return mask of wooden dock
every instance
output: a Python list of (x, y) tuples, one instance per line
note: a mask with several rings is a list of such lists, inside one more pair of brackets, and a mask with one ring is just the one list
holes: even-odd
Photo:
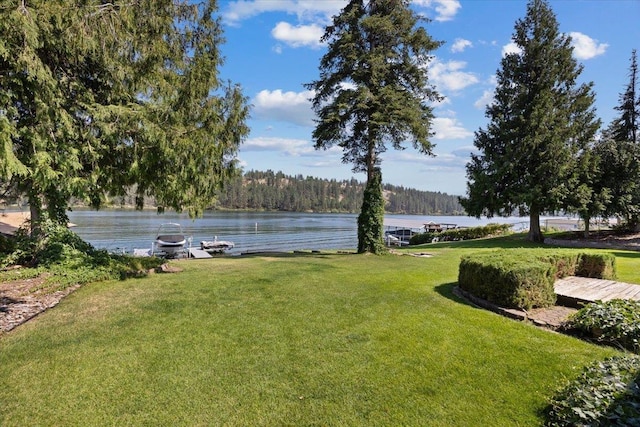
[(564, 305), (580, 307), (585, 304), (599, 300), (606, 301), (613, 299), (628, 299), (640, 301), (640, 285), (632, 284), (610, 280), (597, 279), (581, 277), (569, 276), (555, 282), (554, 289), (558, 297), (558, 302)]

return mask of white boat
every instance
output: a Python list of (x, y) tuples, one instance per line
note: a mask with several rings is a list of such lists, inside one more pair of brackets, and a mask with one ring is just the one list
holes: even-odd
[(165, 223), (160, 226), (154, 243), (153, 254), (163, 255), (167, 257), (174, 257), (185, 251), (185, 246), (187, 242), (187, 239), (180, 224), (174, 223)]
[(218, 236), (214, 236), (214, 241), (201, 241), (200, 244), (201, 249), (209, 253), (221, 253), (233, 248), (234, 248), (234, 243), (229, 241), (218, 240)]

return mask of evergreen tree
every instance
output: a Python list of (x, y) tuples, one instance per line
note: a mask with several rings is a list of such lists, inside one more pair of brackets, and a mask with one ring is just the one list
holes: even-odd
[(633, 143), (638, 143), (640, 135), (639, 133), (640, 117), (640, 94), (638, 91), (638, 72), (637, 53), (635, 49), (632, 52), (629, 74), (629, 82), (624, 93), (620, 95), (620, 104), (614, 108), (620, 112), (620, 117), (614, 120), (609, 129), (610, 137), (615, 141), (629, 141)]
[(607, 189), (611, 195), (604, 212), (608, 216), (618, 216), (625, 219), (630, 227), (638, 227), (640, 223), (640, 155), (639, 132), (638, 128), (640, 124), (640, 95), (637, 90), (639, 77), (636, 51), (633, 49), (629, 74), (629, 82), (624, 92), (620, 94), (619, 103), (614, 109), (620, 112), (619, 117), (615, 118), (604, 132), (594, 149), (598, 157), (600, 165), (596, 185)]
[[(381, 198), (382, 186), (372, 185), (381, 162), (380, 156), (390, 144), (394, 149), (402, 149), (404, 141), (411, 140), (419, 151), (428, 155), (432, 154), (432, 146), (429, 140), (433, 114), (428, 102), (438, 100), (439, 96), (428, 83), (426, 68), (431, 52), (440, 45), (427, 34), (424, 28), (416, 25), (421, 19), (410, 9), (408, 0), (351, 0), (326, 30), (322, 40), (328, 43), (328, 51), (320, 61), (320, 79), (305, 86), (315, 92), (312, 105), (319, 118), (313, 134), (316, 149), (327, 149), (337, 144), (343, 149), (343, 162), (352, 164), (354, 172), (367, 172), (367, 190), (365, 194), (373, 200), (363, 200), (361, 215), (373, 223), (368, 225), (359, 221), (359, 236), (370, 235), (362, 228), (368, 228), (378, 234), (370, 237), (383, 242), (383, 232), (371, 224), (382, 222), (382, 218), (375, 218), (374, 211), (364, 212), (366, 208), (378, 206), (375, 201)], [(375, 252), (383, 245), (359, 243), (359, 249)]]
[(527, 5), (527, 15), (516, 22), (513, 40), (521, 52), (506, 54), (496, 75), (498, 82), (493, 103), (486, 108), (486, 116), (491, 120), (486, 129), (481, 129), (475, 133), (474, 144), (481, 153), (473, 156), (467, 167), (467, 197), (461, 200), (467, 212), (474, 216), (510, 215), (514, 213), (528, 214), (530, 218), (529, 240), (543, 241), (539, 221), (540, 213), (559, 210), (578, 183), (578, 153), (591, 141), (599, 126), (593, 107), (592, 83), (577, 85), (577, 79), (582, 70), (573, 57), (569, 37), (560, 33), (555, 15), (546, 0), (530, 0)]
[(221, 83), (217, 70), (222, 60), (219, 50), (222, 39), (220, 22), (212, 16), (216, 11), (215, 0), (194, 3), (187, 0), (146, 0), (131, 2), (106, 2), (98, 0), (0, 0), (0, 173), (0, 179), (16, 193), (28, 195), (33, 227), (45, 216), (66, 224), (66, 209), (71, 196), (85, 199), (92, 207), (102, 206), (106, 195), (122, 196), (132, 187), (136, 189), (136, 203), (140, 208), (146, 196), (154, 196), (161, 207), (169, 207), (196, 215), (211, 204), (215, 193), (234, 171), (234, 157), (240, 143), (249, 132), (245, 124), (248, 108), (239, 88)]

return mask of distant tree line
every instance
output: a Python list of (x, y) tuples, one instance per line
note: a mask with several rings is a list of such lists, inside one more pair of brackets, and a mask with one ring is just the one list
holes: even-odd
[[(290, 176), (283, 173), (269, 171), (250, 171), (230, 183), (219, 193), (216, 208), (233, 209), (286, 211), (303, 212), (307, 211), (320, 212), (359, 212), (362, 204), (365, 184), (353, 178), (348, 180), (324, 179), (303, 175)], [(457, 196), (449, 195), (445, 193), (424, 191), (384, 184), (385, 211), (391, 213), (435, 215), (456, 215), (464, 213)]]

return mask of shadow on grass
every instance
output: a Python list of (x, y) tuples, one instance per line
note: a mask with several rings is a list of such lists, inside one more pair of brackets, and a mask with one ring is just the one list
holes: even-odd
[(330, 251), (310, 251), (295, 251), (291, 252), (277, 251), (265, 251), (245, 252), (235, 255), (225, 255), (224, 258), (238, 258), (257, 257), (292, 258), (325, 258), (330, 256), (343, 255), (341, 256), (358, 255), (355, 250), (353, 251), (344, 250)]
[(434, 249), (443, 248), (464, 248), (473, 249), (526, 248), (547, 247), (546, 245), (539, 243), (535, 243), (527, 240), (527, 233), (518, 233), (510, 235), (498, 237), (459, 241), (450, 241), (424, 244), (420, 245), (410, 246), (408, 250), (430, 248)]
[(434, 289), (437, 293), (446, 298), (457, 303), (473, 307), (478, 307), (466, 299), (459, 296), (455, 294), (453, 290), (459, 284), (456, 282), (449, 282), (451, 283), (446, 283), (439, 285), (437, 285)]
[(630, 258), (635, 259), (640, 258), (640, 252), (624, 251), (612, 251), (614, 252), (610, 252), (616, 257), (625, 258)]

